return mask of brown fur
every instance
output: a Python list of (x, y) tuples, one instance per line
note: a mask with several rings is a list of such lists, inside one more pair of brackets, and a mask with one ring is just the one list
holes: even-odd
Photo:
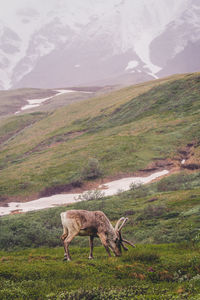
[(127, 249), (122, 243), (123, 241), (121, 235), (121, 230), (128, 219), (122, 218), (118, 221), (117, 226), (118, 228), (120, 221), (124, 221), (119, 231), (117, 227), (115, 230), (106, 215), (101, 211), (97, 211), (75, 210), (69, 210), (61, 214), (61, 218), (63, 227), (63, 234), (61, 237), (64, 243), (65, 255), (65, 259), (70, 260), (69, 250), (68, 248), (70, 243), (74, 237), (78, 235), (81, 236), (90, 236), (90, 254), (89, 258), (93, 258), (93, 241), (94, 237), (99, 237), (109, 256), (110, 256), (110, 248), (116, 256), (121, 256), (121, 244), (125, 251)]

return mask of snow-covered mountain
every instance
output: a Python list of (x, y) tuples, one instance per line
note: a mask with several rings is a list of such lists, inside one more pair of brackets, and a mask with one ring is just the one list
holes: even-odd
[(161, 69), (157, 75), (162, 76), (169, 75), (173, 73), (182, 73), (198, 71), (200, 70), (200, 0), (195, 0), (180, 16), (166, 26), (165, 30), (157, 37), (153, 40), (150, 46), (150, 55), (151, 61), (161, 67)]
[(199, 70), (200, 62), (199, 56), (200, 38), (200, 5), (199, 0), (87, 0), (30, 0), (0, 1), (1, 6), (5, 9), (0, 11), (0, 89), (6, 89), (16, 87), (60, 87), (64, 86), (123, 83), (134, 83), (174, 73), (195, 71)]

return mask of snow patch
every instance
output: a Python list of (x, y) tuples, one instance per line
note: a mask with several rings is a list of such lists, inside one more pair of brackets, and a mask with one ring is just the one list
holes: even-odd
[[(9, 214), (13, 211), (25, 212), (53, 207), (60, 205), (63, 205), (73, 203), (77, 201), (78, 196), (83, 195), (77, 193), (75, 194), (61, 194), (55, 195), (48, 197), (39, 198), (39, 199), (23, 203), (15, 202), (8, 203), (8, 207), (0, 207), (0, 216)], [(167, 170), (162, 170), (164, 171), (157, 172), (147, 177), (136, 177), (124, 178), (119, 180), (113, 181), (103, 186), (108, 188), (103, 190), (105, 196), (109, 196), (117, 194), (121, 190), (125, 191), (130, 189), (130, 184), (146, 184), (157, 178), (167, 174), (170, 172)], [(101, 185), (99, 188), (103, 188)]]
[(157, 172), (147, 177), (131, 177), (113, 181), (104, 185), (108, 189), (104, 190), (106, 196), (109, 196), (117, 194), (119, 190), (121, 190), (126, 191), (130, 189), (130, 185), (133, 184), (139, 185), (142, 184), (146, 184), (157, 178), (167, 174), (170, 172), (167, 170), (162, 170), (164, 171)]
[(125, 69), (126, 70), (131, 70), (135, 68), (139, 65), (139, 62), (135, 60), (131, 60), (133, 61), (129, 61)]
[(148, 74), (156, 79), (159, 79), (159, 77), (155, 74), (151, 72), (147, 72), (147, 74)]
[[(30, 109), (36, 107), (40, 106), (42, 103), (46, 102), (46, 101), (63, 94), (68, 93), (73, 93), (78, 91), (74, 90), (71, 90), (60, 89), (56, 90), (53, 90), (57, 92), (58, 93), (54, 95), (49, 97), (43, 98), (31, 99), (25, 100), (29, 103), (27, 104), (22, 107), (21, 107), (20, 111), (15, 112), (15, 114), (17, 114), (21, 112), (22, 111)], [(94, 93), (92, 92), (80, 91), (78, 92), (84, 93)]]
[(21, 107), (21, 110), (14, 113), (16, 114), (20, 113), (22, 111), (36, 107), (40, 106), (40, 105), (46, 101), (62, 94), (75, 92), (77, 91), (71, 90), (54, 90), (58, 92), (58, 93), (52, 96), (44, 98), (34, 99), (29, 99), (27, 100), (28, 104), (24, 105), (26, 106)]

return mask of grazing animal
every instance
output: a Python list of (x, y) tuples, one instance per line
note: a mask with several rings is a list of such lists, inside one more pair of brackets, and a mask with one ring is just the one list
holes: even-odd
[(61, 219), (63, 227), (63, 233), (61, 237), (64, 244), (64, 251), (65, 249), (64, 260), (70, 261), (71, 259), (68, 248), (70, 243), (76, 235), (83, 236), (89, 236), (90, 250), (89, 259), (93, 259), (93, 243), (94, 237), (99, 237), (109, 256), (111, 256), (110, 249), (114, 252), (115, 256), (122, 256), (121, 246), (126, 251), (128, 250), (123, 243), (129, 244), (133, 247), (135, 247), (132, 243), (122, 238), (121, 231), (125, 225), (128, 219), (123, 217), (118, 220), (114, 228), (105, 214), (101, 211), (72, 210), (70, 210), (61, 213)]

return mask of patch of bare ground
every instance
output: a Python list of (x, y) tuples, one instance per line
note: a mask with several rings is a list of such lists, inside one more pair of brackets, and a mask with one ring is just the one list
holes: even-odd
[(47, 197), (52, 195), (65, 193), (73, 191), (75, 193), (82, 189), (82, 185), (83, 185), (81, 181), (77, 181), (68, 184), (58, 185), (45, 188), (44, 190), (39, 193), (39, 197)]
[(193, 171), (200, 169), (200, 158), (196, 153), (199, 146), (199, 142), (195, 141), (192, 142), (187, 144), (186, 146), (179, 149), (178, 150), (178, 154), (176, 158), (175, 157), (176, 161), (180, 161), (180, 169), (183, 169)]
[(76, 91), (80, 92), (78, 91), (83, 92), (97, 92), (103, 89), (103, 87), (97, 86), (93, 86), (91, 87), (68, 87), (67, 89)]
[(14, 215), (23, 213), (21, 209), (17, 209), (10, 212), (12, 213), (9, 214)]
[[(48, 187), (41, 191), (41, 192), (33, 194), (26, 196), (19, 196), (21, 195), (15, 196), (11, 196), (0, 198), (0, 207), (4, 207), (8, 206), (8, 203), (13, 202), (17, 202), (22, 203), (27, 202), (38, 199), (38, 198), (47, 197), (51, 196), (56, 194), (81, 193), (88, 190), (97, 189), (99, 185), (103, 183), (102, 178), (98, 180), (85, 182), (75, 182), (71, 183)], [(105, 182), (109, 182), (109, 179), (108, 181)]]
[(174, 166), (174, 161), (171, 159), (167, 158), (165, 159), (161, 159), (155, 160), (148, 165), (145, 169), (140, 169), (137, 173), (138, 177), (140, 175), (149, 175), (149, 173), (150, 173), (163, 170), (164, 169), (171, 170)]
[(88, 92), (93, 93), (102, 92), (106, 92), (106, 93), (111, 91), (117, 88), (119, 86), (113, 85), (109, 85), (105, 86), (97, 86), (81, 87), (68, 87), (67, 89), (76, 91), (81, 92)]

